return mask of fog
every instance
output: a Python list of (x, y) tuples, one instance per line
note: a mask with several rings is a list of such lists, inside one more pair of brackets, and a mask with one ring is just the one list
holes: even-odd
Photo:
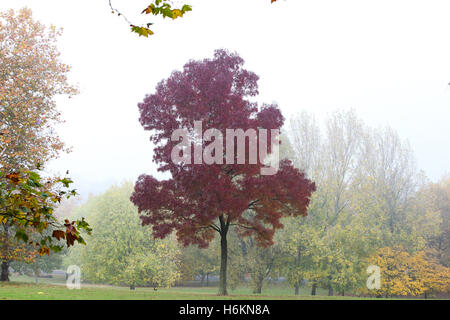
[(408, 139), (417, 158), (417, 163), (431, 180), (436, 181), (449, 170), (450, 156), (448, 123), (450, 99), (450, 44), (448, 40), (450, 3), (446, 1), (396, 1), (326, 0), (304, 1), (288, 0), (273, 4), (262, 0), (240, 1), (236, 0), (218, 1), (195, 0), (189, 2), (195, 9), (180, 20), (170, 21), (140, 16), (139, 12), (145, 7), (146, 1), (113, 1), (114, 6), (125, 13), (128, 19), (139, 22), (153, 21), (155, 34), (149, 40), (130, 32), (126, 22), (119, 17), (112, 15), (106, 0), (88, 1), (41, 0), (37, 1), (1, 0), (0, 9), (31, 7), (35, 17), (45, 24), (54, 24), (65, 29), (60, 44), (63, 61), (72, 65), (71, 80), (79, 86), (81, 93), (73, 99), (58, 99), (66, 123), (58, 128), (60, 135), (74, 151), (49, 164), (52, 171), (64, 172), (68, 169), (76, 187), (83, 196), (105, 190), (110, 184), (135, 178), (143, 172), (157, 175), (148, 138), (149, 134), (139, 125), (137, 103), (154, 90), (156, 84), (189, 60), (212, 56), (214, 49), (223, 48), (237, 51), (246, 61), (246, 67), (260, 76), (260, 102), (276, 101), (287, 118), (302, 110), (314, 113), (320, 120), (336, 109), (353, 109), (364, 122), (375, 127), (389, 125), (404, 139)]

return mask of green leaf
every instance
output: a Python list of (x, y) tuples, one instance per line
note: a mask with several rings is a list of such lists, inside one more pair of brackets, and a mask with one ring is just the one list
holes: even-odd
[(181, 11), (185, 13), (185, 12), (192, 11), (192, 7), (189, 5), (183, 5), (183, 6), (181, 10)]

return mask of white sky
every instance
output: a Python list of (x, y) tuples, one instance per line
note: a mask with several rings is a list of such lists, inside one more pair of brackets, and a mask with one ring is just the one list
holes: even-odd
[(0, 0), (0, 10), (28, 6), (41, 22), (65, 28), (60, 44), (64, 62), (72, 65), (72, 80), (80, 86), (81, 94), (71, 100), (58, 99), (66, 123), (59, 131), (64, 140), (74, 151), (53, 163), (51, 168), (64, 172), (68, 168), (76, 186), (84, 196), (104, 190), (109, 184), (135, 178), (142, 173), (155, 173), (148, 133), (143, 130), (138, 121), (137, 103), (154, 90), (156, 83), (165, 78), (175, 69), (180, 69), (189, 58), (199, 59), (212, 56), (214, 49), (225, 48), (238, 52), (246, 61), (246, 67), (260, 75), (260, 101), (278, 102), (285, 117), (303, 109), (313, 112), (321, 119), (328, 113), (339, 108), (354, 108), (365, 122), (374, 126), (390, 125), (404, 138), (409, 140), (415, 152), (419, 165), (434, 182), (450, 170), (449, 126), (450, 86), (450, 0), (307, 0), (286, 0), (271, 5), (269, 0), (185, 0), (195, 8), (183, 18), (172, 21), (138, 14), (149, 1), (143, 0), (113, 0), (113, 5), (134, 22), (154, 22), (155, 35), (148, 39), (132, 34), (124, 20), (111, 14), (107, 0)]

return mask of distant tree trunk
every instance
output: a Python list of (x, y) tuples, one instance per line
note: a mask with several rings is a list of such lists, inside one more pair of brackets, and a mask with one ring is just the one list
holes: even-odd
[(311, 295), (314, 296), (316, 295), (317, 284), (315, 281), (312, 286), (312, 288)]
[[(9, 281), (9, 265), (10, 261), (5, 259), (6, 260), (2, 260), (1, 269), (0, 281), (3, 282)], [(8, 224), (4, 224), (3, 226), (4, 230), (4, 240), (5, 238), (4, 244), (2, 248), (3, 256), (6, 257), (8, 256), (9, 247), (8, 243), (9, 237), (9, 228)]]
[(331, 281), (331, 276), (328, 276), (328, 296), (333, 296), (334, 292), (333, 294), (333, 289)]
[(210, 286), (209, 285), (209, 273), (207, 273), (206, 276), (206, 287)]
[(424, 294), (424, 298), (427, 299), (427, 292), (425, 290)]
[(0, 281), (4, 282), (9, 281), (9, 261), (5, 260), (3, 260), (1, 266), (1, 272)]
[(203, 287), (204, 285), (205, 275), (203, 272), (201, 275), (201, 281), (200, 286)]
[(342, 296), (345, 296), (345, 293), (343, 289), (342, 292)]
[(33, 270), (35, 281), (35, 283), (37, 286), (38, 282), (39, 271), (35, 269), (36, 270)]
[[(299, 268), (301, 260), (301, 248), (299, 245), (297, 248), (297, 253), (296, 264), (297, 268)], [(295, 295), (299, 295), (300, 280), (294, 285), (295, 291)]]
[(263, 277), (259, 277), (256, 282), (255, 285), (255, 287), (253, 291), (254, 294), (261, 294), (262, 292), (262, 288), (264, 279)]
[(220, 225), (221, 247), (221, 259), (220, 272), (219, 291), (219, 295), (228, 295), (227, 288), (227, 260), (228, 256), (227, 247), (227, 235), (229, 224), (229, 222), (225, 222), (223, 216), (219, 216)]

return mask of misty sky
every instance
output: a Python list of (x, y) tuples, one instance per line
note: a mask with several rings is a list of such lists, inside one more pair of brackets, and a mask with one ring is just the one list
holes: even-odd
[(73, 147), (73, 152), (51, 163), (52, 170), (62, 172), (69, 169), (76, 186), (85, 197), (89, 192), (98, 193), (113, 183), (135, 178), (141, 173), (155, 173), (148, 133), (139, 125), (137, 103), (142, 101), (146, 93), (152, 93), (157, 83), (189, 60), (211, 57), (215, 48), (226, 48), (237, 52), (246, 60), (246, 67), (260, 76), (260, 102), (277, 102), (286, 117), (303, 109), (314, 113), (321, 120), (329, 113), (339, 108), (354, 108), (359, 116), (370, 126), (390, 125), (405, 139), (409, 139), (419, 165), (433, 182), (450, 171), (449, 125), (450, 87), (450, 2), (446, 0), (376, 0), (285, 0), (271, 5), (269, 0), (185, 0), (194, 7), (184, 18), (170, 21), (138, 14), (149, 3), (144, 0), (112, 0), (113, 5), (134, 22), (154, 22), (155, 35), (148, 39), (132, 34), (124, 20), (111, 14), (107, 0), (0, 0), (0, 10), (28, 6), (40, 22), (65, 28), (59, 45), (64, 63), (72, 64), (71, 80), (79, 85), (82, 93), (73, 99), (58, 99), (58, 105), (66, 122), (58, 131), (66, 143)]

